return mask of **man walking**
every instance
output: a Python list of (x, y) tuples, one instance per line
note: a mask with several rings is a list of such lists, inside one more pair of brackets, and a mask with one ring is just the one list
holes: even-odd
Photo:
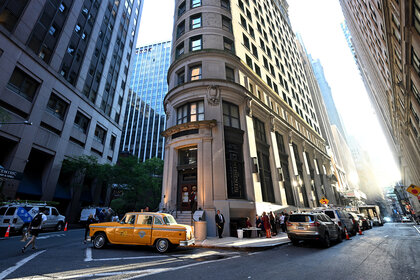
[(215, 220), (218, 231), (219, 238), (222, 238), (222, 236), (225, 220), (224, 216), (220, 212), (220, 210), (217, 210), (217, 214), (215, 216)]
[(47, 220), (48, 209), (45, 209), (43, 214), (41, 210), (35, 217), (34, 217), (29, 226), (30, 233), (32, 237), (28, 243), (21, 249), (22, 253), (24, 253), (27, 247), (32, 244), (32, 249), (36, 249), (35, 245), (35, 241), (38, 236), (38, 235), (41, 230), (42, 224), (46, 222)]

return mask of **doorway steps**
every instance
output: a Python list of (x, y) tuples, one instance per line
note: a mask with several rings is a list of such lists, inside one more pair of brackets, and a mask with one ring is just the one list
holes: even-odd
[(173, 215), (176, 220), (178, 224), (192, 225), (192, 212), (190, 211), (176, 211), (175, 215)]

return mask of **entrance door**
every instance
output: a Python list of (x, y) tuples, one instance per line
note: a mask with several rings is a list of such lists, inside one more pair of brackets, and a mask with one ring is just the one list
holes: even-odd
[(183, 211), (194, 211), (196, 207), (196, 194), (197, 188), (196, 184), (192, 184), (190, 183), (188, 184), (181, 184), (179, 188), (181, 201), (181, 205), (180, 210)]

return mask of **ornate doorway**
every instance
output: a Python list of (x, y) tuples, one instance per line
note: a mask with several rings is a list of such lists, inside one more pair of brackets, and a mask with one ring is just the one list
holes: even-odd
[(195, 211), (197, 207), (197, 147), (190, 147), (183, 149), (179, 150), (178, 155), (178, 188), (177, 211)]

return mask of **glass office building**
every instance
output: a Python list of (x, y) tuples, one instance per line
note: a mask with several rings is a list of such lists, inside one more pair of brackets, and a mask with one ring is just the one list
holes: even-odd
[(166, 120), (163, 103), (163, 99), (168, 91), (167, 78), (167, 74), (170, 63), (171, 46), (171, 42), (169, 41), (141, 47), (136, 49), (135, 57), (133, 62), (129, 96), (126, 110), (122, 146), (121, 150), (136, 156), (142, 161), (150, 158), (157, 157), (163, 159), (164, 153), (164, 139), (160, 133), (165, 130)]

